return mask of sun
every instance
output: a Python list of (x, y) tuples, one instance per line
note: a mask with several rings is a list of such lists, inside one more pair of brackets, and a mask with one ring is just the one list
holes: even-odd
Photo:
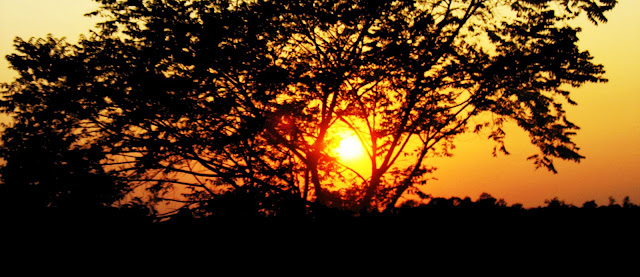
[(338, 146), (335, 150), (337, 153), (340, 159), (347, 160), (351, 160), (360, 158), (364, 156), (365, 151), (360, 141), (356, 135), (350, 135), (342, 138)]

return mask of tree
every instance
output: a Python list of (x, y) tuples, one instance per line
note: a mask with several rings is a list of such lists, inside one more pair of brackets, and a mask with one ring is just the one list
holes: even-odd
[(595, 201), (596, 200), (589, 200), (591, 201), (587, 201), (583, 204), (582, 208), (585, 209), (594, 209), (598, 207), (598, 206)]
[(548, 206), (545, 208), (552, 209), (561, 209), (570, 208), (574, 208), (576, 207), (571, 204), (566, 204), (565, 201), (558, 199), (558, 197), (554, 197), (554, 198), (549, 200), (545, 200), (545, 204)]
[[(566, 85), (576, 87), (588, 82), (605, 82), (603, 66), (594, 64), (591, 55), (577, 46), (579, 28), (571, 25), (571, 20), (583, 13), (594, 23), (607, 21), (603, 13), (615, 7), (616, 0), (449, 0), (343, 1), (313, 0), (297, 1), (101, 0), (101, 9), (91, 14), (105, 18), (96, 32), (60, 54), (39, 56), (19, 48), (20, 53), (9, 58), (15, 68), (22, 64), (21, 78), (6, 86), (3, 111), (18, 119), (30, 116), (20, 105), (35, 106), (34, 98), (70, 99), (68, 107), (50, 107), (50, 112), (64, 112), (77, 122), (67, 132), (80, 135), (73, 143), (101, 152), (100, 166), (111, 176), (128, 184), (130, 190), (145, 188), (156, 194), (156, 200), (178, 201), (193, 209), (203, 209), (203, 203), (229, 193), (249, 195), (261, 215), (277, 214), (277, 204), (296, 199), (352, 210), (391, 209), (407, 194), (426, 195), (419, 189), (434, 168), (425, 163), (433, 155), (449, 155), (455, 135), (489, 129), (489, 138), (496, 142), (494, 154), (505, 152), (503, 123), (511, 120), (528, 133), (540, 152), (530, 157), (536, 165), (554, 171), (553, 158), (577, 161), (583, 159), (571, 138), (579, 128), (567, 119), (563, 105), (574, 104)], [(349, 131), (357, 135), (369, 156), (371, 172), (359, 172), (341, 162), (332, 151), (341, 133)], [(63, 61), (72, 65), (62, 70), (52, 67)], [(18, 41), (18, 45), (35, 46), (39, 43)]]
[(63, 41), (49, 37), (44, 39), (25, 41), (19, 39), (15, 40), (15, 46), (24, 55), (13, 55), (8, 58), (21, 77), (11, 84), (4, 85), (10, 92), (20, 92), (11, 95), (6, 102), (2, 102), (2, 112), (16, 114), (11, 127), (3, 130), (0, 155), (6, 164), (0, 170), (2, 181), (0, 185), (0, 209), (3, 215), (14, 216), (32, 216), (41, 214), (47, 209), (54, 209), (58, 214), (88, 216), (103, 211), (126, 194), (126, 185), (116, 180), (106, 173), (99, 161), (103, 158), (104, 154), (91, 143), (82, 143), (90, 139), (90, 134), (80, 132), (85, 116), (74, 106), (85, 105), (77, 94), (82, 92), (82, 87), (74, 87), (70, 78), (81, 77), (81, 72), (76, 60), (68, 56), (72, 47)]

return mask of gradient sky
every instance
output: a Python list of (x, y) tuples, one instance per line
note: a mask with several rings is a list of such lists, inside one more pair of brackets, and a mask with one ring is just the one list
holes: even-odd
[[(609, 82), (604, 84), (588, 84), (572, 91), (572, 98), (578, 102), (577, 106), (568, 107), (568, 117), (582, 128), (575, 139), (586, 159), (579, 163), (556, 161), (557, 175), (543, 169), (535, 170), (531, 162), (525, 159), (536, 151), (529, 143), (527, 134), (515, 127), (511, 128), (506, 141), (510, 156), (491, 157), (492, 145), (483, 135), (467, 134), (458, 138), (453, 158), (437, 159), (427, 162), (439, 167), (434, 176), (437, 180), (430, 181), (424, 191), (434, 196), (447, 197), (470, 197), (475, 200), (484, 191), (511, 204), (519, 203), (527, 207), (544, 206), (544, 201), (556, 197), (568, 203), (580, 206), (586, 201), (595, 200), (598, 205), (607, 205), (611, 196), (619, 203), (628, 195), (633, 203), (640, 204), (640, 16), (640, 0), (620, 0), (618, 6), (608, 14), (609, 22), (596, 27), (585, 20), (579, 20), (583, 30), (579, 37), (581, 47), (590, 51), (597, 63), (604, 64)], [(98, 6), (91, 0), (0, 0), (0, 82), (8, 82), (17, 75), (9, 69), (4, 57), (13, 52), (12, 41), (17, 36), (27, 39), (31, 37), (45, 37), (49, 32), (56, 37), (66, 37), (69, 42), (77, 42), (79, 34), (87, 34), (89, 29), (94, 27), (95, 19), (83, 17), (85, 13), (92, 11)]]

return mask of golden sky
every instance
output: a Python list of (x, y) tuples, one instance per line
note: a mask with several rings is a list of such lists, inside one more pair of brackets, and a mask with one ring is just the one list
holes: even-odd
[[(579, 21), (584, 30), (579, 37), (582, 48), (590, 51), (598, 63), (604, 64), (609, 82), (604, 84), (588, 84), (572, 91), (572, 98), (578, 102), (577, 106), (568, 108), (569, 119), (582, 128), (576, 137), (576, 141), (587, 158), (579, 164), (568, 162), (556, 161), (557, 175), (542, 169), (536, 171), (531, 163), (525, 159), (536, 151), (528, 142), (528, 135), (514, 127), (508, 135), (506, 143), (511, 155), (494, 158), (491, 154), (492, 144), (482, 136), (469, 133), (458, 138), (453, 158), (439, 159), (428, 162), (440, 168), (434, 173), (437, 180), (430, 181), (424, 191), (435, 196), (448, 197), (452, 196), (463, 197), (468, 196), (475, 200), (484, 191), (498, 198), (502, 198), (509, 204), (521, 203), (526, 207), (544, 206), (544, 200), (555, 197), (580, 207), (585, 201), (594, 200), (600, 205), (607, 205), (609, 197), (614, 197), (620, 204), (625, 196), (629, 196), (633, 203), (640, 204), (640, 16), (640, 0), (620, 0), (618, 6), (608, 14), (609, 22), (595, 27), (585, 20)], [(0, 82), (7, 82), (16, 76), (8, 67), (4, 56), (13, 52), (12, 39), (17, 36), (27, 39), (31, 37), (43, 37), (50, 33), (57, 37), (67, 37), (68, 42), (76, 42), (80, 34), (87, 34), (95, 20), (81, 16), (95, 9), (96, 4), (89, 0), (0, 0)]]

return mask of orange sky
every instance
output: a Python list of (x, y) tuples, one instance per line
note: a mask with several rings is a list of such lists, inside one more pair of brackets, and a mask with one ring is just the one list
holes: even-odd
[[(596, 27), (586, 21), (581, 21), (583, 31), (580, 36), (580, 45), (596, 57), (596, 62), (604, 64), (610, 82), (605, 84), (588, 84), (572, 91), (572, 98), (578, 102), (578, 106), (568, 108), (569, 119), (581, 127), (576, 139), (586, 159), (578, 163), (556, 161), (557, 175), (542, 169), (536, 171), (531, 163), (524, 159), (536, 151), (528, 143), (527, 135), (516, 128), (507, 137), (507, 148), (512, 155), (495, 158), (491, 156), (492, 144), (482, 136), (467, 134), (458, 138), (453, 158), (439, 159), (428, 162), (439, 167), (434, 176), (439, 180), (430, 181), (424, 191), (435, 196), (448, 197), (452, 196), (477, 198), (482, 192), (487, 192), (498, 198), (502, 198), (509, 204), (521, 203), (526, 207), (544, 206), (544, 200), (555, 197), (580, 207), (585, 201), (594, 200), (600, 205), (606, 205), (610, 196), (614, 197), (620, 204), (626, 195), (636, 204), (640, 203), (640, 79), (640, 17), (640, 1), (630, 0), (621, 0), (615, 10), (608, 14), (609, 22)], [(7, 82), (17, 75), (10, 70), (4, 56), (12, 52), (12, 41), (15, 36), (28, 37), (43, 37), (50, 33), (57, 37), (66, 36), (69, 42), (76, 42), (80, 33), (86, 34), (93, 25), (92, 19), (81, 16), (97, 7), (92, 0), (0, 0), (0, 82)]]

